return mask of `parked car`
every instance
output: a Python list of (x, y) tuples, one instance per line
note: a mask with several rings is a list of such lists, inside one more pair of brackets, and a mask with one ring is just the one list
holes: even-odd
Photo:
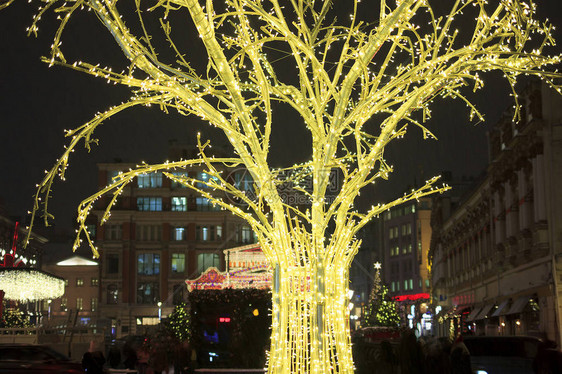
[(25, 344), (0, 344), (0, 374), (47, 374), (51, 373), (62, 374), (84, 374), (81, 363), (73, 361), (66, 356), (46, 346)]
[(541, 339), (529, 336), (464, 336), (464, 342), (470, 353), (471, 364), (473, 372), (479, 374), (553, 374), (558, 373), (561, 355), (560, 351), (554, 348), (549, 344)]

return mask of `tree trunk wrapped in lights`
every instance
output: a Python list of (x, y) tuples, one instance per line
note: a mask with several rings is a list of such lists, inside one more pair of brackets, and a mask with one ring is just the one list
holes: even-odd
[[(144, 164), (115, 178), (107, 187), (82, 202), (78, 209), (79, 234), (74, 247), (84, 238), (98, 254), (84, 223), (96, 199), (106, 194), (113, 195), (101, 223), (108, 219), (111, 207), (126, 185), (139, 174), (162, 171), (170, 178), (189, 187), (247, 221), (258, 236), (260, 244), (274, 271), (273, 323), (268, 372), (353, 373), (347, 309), (348, 268), (360, 244), (354, 235), (370, 220), (391, 207), (448, 188), (435, 186), (437, 177), (390, 203), (373, 206), (361, 213), (353, 205), (362, 188), (393, 171), (383, 158), (385, 146), (405, 134), (408, 124), (420, 127), (425, 138), (434, 136), (422, 123), (430, 116), (430, 104), (437, 98), (452, 97), (466, 102), (472, 116), (483, 117), (463, 93), (466, 86), (482, 87), (479, 71), (501, 70), (513, 88), (518, 74), (538, 75), (558, 91), (557, 74), (545, 72), (542, 68), (560, 62), (560, 56), (547, 57), (542, 50), (553, 44), (550, 24), (535, 21), (535, 5), (529, 0), (501, 0), (490, 4), (485, 0), (459, 0), (448, 2), (445, 14), (436, 14), (427, 0), (380, 0), (374, 23), (359, 21), (359, 0), (352, 1), (351, 18), (342, 23), (335, 19), (331, 0), (226, 0), (220, 5), (208, 0), (164, 0), (150, 3), (148, 10), (141, 0), (136, 0), (138, 36), (127, 27), (120, 11), (128, 5), (116, 0), (44, 0), (29, 33), (36, 33), (38, 20), (50, 9), (56, 10), (61, 23), (46, 63), (66, 66), (133, 89), (131, 99), (95, 116), (92, 120), (66, 134), (70, 139), (67, 149), (39, 186), (34, 213), (41, 208), (46, 221), (51, 186), (57, 175), (63, 179), (71, 151), (83, 140), (89, 149), (95, 130), (104, 120), (125, 109), (141, 105), (157, 105), (165, 111), (175, 109), (182, 114), (195, 114), (224, 132), (235, 151), (234, 158), (210, 157), (209, 144), (199, 140), (200, 158), (151, 165)], [(67, 61), (61, 50), (61, 34), (74, 12), (90, 10), (110, 32), (128, 61), (129, 68), (121, 73), (83, 61)], [(309, 161), (282, 169), (269, 167), (269, 148), (274, 122), (271, 108), (276, 101), (290, 105), (299, 115), (313, 142)], [(208, 54), (207, 68), (197, 72), (174, 39), (169, 16), (187, 10), (204, 47), (196, 52)], [(177, 61), (164, 63), (143, 19), (145, 9), (160, 17), (162, 32)], [(241, 166), (250, 173), (254, 184), (252, 197), (224, 175), (223, 168)], [(288, 178), (307, 200), (308, 209), (289, 205), (279, 191)], [(174, 175), (174, 171), (193, 166), (203, 167), (212, 178), (206, 181)], [(341, 177), (337, 192), (329, 189), (330, 174), (335, 170)], [(293, 81), (283, 78), (288, 60), (295, 64)], [(375, 129), (365, 123), (374, 115), (381, 125)], [(305, 178), (311, 179), (310, 190), (298, 184)], [(361, 14), (374, 14), (370, 1)], [(226, 201), (211, 189), (235, 198)], [(279, 53), (286, 57), (277, 63)]]

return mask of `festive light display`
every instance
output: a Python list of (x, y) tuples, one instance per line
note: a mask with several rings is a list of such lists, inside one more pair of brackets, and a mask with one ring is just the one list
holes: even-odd
[(375, 273), (373, 285), (363, 321), (364, 326), (373, 326), (398, 327), (400, 323), (400, 318), (396, 307), (396, 303), (392, 299), (388, 293), (388, 289), (382, 282), (380, 275), (381, 263), (375, 263)]
[[(79, 229), (75, 249), (84, 237), (97, 255), (97, 251), (86, 228), (86, 219), (97, 199), (106, 194), (112, 195), (101, 223), (108, 221), (111, 208), (126, 186), (140, 174), (159, 171), (210, 199), (213, 203), (245, 219), (251, 225), (274, 271), (273, 282), (272, 332), (268, 373), (353, 373), (347, 306), (348, 268), (360, 244), (354, 236), (369, 220), (397, 204), (447, 189), (434, 178), (400, 198), (360, 212), (353, 205), (362, 188), (382, 178), (388, 178), (393, 169), (384, 158), (384, 149), (390, 142), (405, 135), (408, 125), (420, 127), (425, 138), (435, 137), (422, 123), (431, 116), (430, 103), (439, 98), (460, 99), (467, 104), (471, 117), (483, 118), (462, 90), (466, 87), (481, 88), (484, 82), (478, 73), (493, 70), (501, 71), (512, 88), (520, 74), (538, 75), (560, 92), (560, 87), (553, 81), (561, 75), (544, 71), (544, 67), (560, 62), (560, 56), (546, 56), (545, 49), (553, 44), (550, 23), (535, 20), (535, 4), (530, 0), (457, 0), (446, 2), (447, 12), (436, 15), (428, 0), (379, 0), (379, 12), (372, 12), (373, 2), (366, 14), (377, 14), (378, 19), (371, 23), (359, 20), (359, 0), (353, 0), (350, 18), (336, 20), (331, 1), (295, 0), (281, 3), (277, 0), (226, 0), (220, 4), (207, 0), (203, 6), (199, 0), (160, 0), (145, 10), (143, 1), (135, 1), (138, 27), (128, 28), (127, 17), (119, 12), (129, 4), (113, 0), (44, 0), (29, 33), (37, 33), (39, 19), (53, 8), (61, 22), (46, 63), (65, 66), (133, 89), (132, 99), (100, 113), (83, 125), (66, 133), (70, 141), (64, 153), (39, 186), (32, 218), (42, 206), (45, 222), (52, 184), (57, 176), (64, 179), (70, 156), (82, 139), (88, 149), (95, 143), (94, 132), (104, 120), (130, 107), (156, 105), (166, 112), (172, 108), (183, 114), (195, 114), (224, 132), (236, 154), (231, 158), (212, 157), (210, 144), (198, 138), (200, 158), (152, 165), (143, 164), (116, 177), (107, 187), (83, 201), (78, 208)], [(62, 51), (62, 34), (73, 13), (90, 10), (111, 34), (127, 59), (130, 67), (121, 73), (94, 63), (67, 60)], [(274, 123), (272, 107), (276, 101), (290, 105), (300, 116), (312, 143), (310, 161), (278, 170), (269, 166), (270, 140)], [(208, 55), (207, 68), (197, 72), (174, 39), (172, 15), (188, 11), (204, 48), (188, 48)], [(163, 35), (177, 61), (165, 61), (143, 18), (149, 12), (159, 17)], [(222, 169), (242, 165), (252, 177), (255, 191), (251, 196), (224, 176)], [(305, 208), (287, 205), (279, 190), (288, 175), (306, 200)], [(174, 175), (175, 170), (202, 166), (211, 178), (206, 181)], [(341, 175), (337, 191), (328, 197), (331, 170)], [(213, 190), (233, 196), (243, 206), (218, 198)], [(294, 79), (286, 79), (286, 68), (293, 65)], [(366, 123), (373, 116), (381, 125), (375, 128)], [(312, 182), (309, 190), (300, 184), (307, 177)], [(516, 101), (515, 116), (520, 112)]]
[(38, 269), (26, 268), (0, 268), (0, 289), (5, 292), (4, 298), (11, 300), (16, 300), (26, 302), (40, 300), (54, 299), (62, 296), (64, 292), (64, 279), (44, 272)]
[(173, 311), (168, 317), (168, 321), (169, 327), (172, 332), (174, 337), (180, 342), (183, 342), (189, 339), (191, 334), (190, 324), (189, 309), (187, 304), (183, 302), (175, 306)]

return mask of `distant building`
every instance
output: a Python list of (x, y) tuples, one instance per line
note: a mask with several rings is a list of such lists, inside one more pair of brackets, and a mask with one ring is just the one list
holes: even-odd
[(46, 300), (42, 302), (43, 316), (44, 324), (53, 326), (74, 325), (93, 325), (97, 323), (99, 314), (99, 266), (97, 262), (78, 256), (73, 256), (53, 264), (48, 264), (43, 266), (44, 270), (65, 280), (65, 294), (60, 298), (52, 300)]
[(429, 293), (428, 254), (431, 235), (430, 217), (431, 213), (431, 198), (422, 198), (417, 202), (413, 202), (392, 208), (383, 215), (383, 225), (384, 259), (382, 265), (384, 280), (389, 289), (390, 293), (399, 303), (402, 316), (412, 328), (418, 329), (419, 334), (425, 334), (430, 327), (427, 323), (431, 320), (428, 314)]
[(522, 117), (519, 123), (512, 122), (509, 112), (489, 134), (490, 156), (491, 162), (484, 180), (457, 206), (446, 197), (436, 200), (432, 220), (433, 234), (431, 249), (433, 304), (437, 312), (435, 332), (443, 337), (461, 332), (491, 335), (535, 334), (560, 342), (562, 251), (562, 196), (559, 191), (562, 180), (562, 97), (542, 84), (534, 83), (527, 86), (520, 95)]
[[(249, 225), (229, 212), (212, 205), (208, 199), (197, 195), (194, 191), (168, 179), (161, 172), (138, 176), (132, 184), (126, 187), (113, 208), (110, 220), (104, 226), (100, 224), (108, 199), (101, 199), (93, 212), (94, 219), (89, 229), (96, 239), (96, 245), (100, 251), (100, 316), (109, 321), (116, 336), (140, 333), (159, 322), (159, 316), (165, 316), (171, 312), (175, 304), (184, 300), (186, 288), (185, 279), (195, 278), (211, 267), (226, 269), (223, 249), (256, 242), (256, 238)], [(135, 166), (127, 163), (107, 163), (98, 165), (99, 187), (104, 187), (117, 174)], [(189, 158), (198, 152), (195, 148), (176, 145), (169, 151), (172, 159)], [(251, 184), (245, 170), (229, 171), (229, 178), (243, 188)], [(200, 168), (193, 167), (186, 171), (177, 170), (172, 172), (206, 181), (210, 176)]]

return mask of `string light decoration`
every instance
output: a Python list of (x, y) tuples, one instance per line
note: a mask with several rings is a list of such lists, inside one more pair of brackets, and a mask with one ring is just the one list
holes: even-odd
[[(423, 124), (431, 115), (430, 104), (441, 98), (459, 99), (467, 104), (471, 117), (483, 117), (464, 92), (464, 88), (480, 89), (484, 83), (479, 73), (494, 70), (502, 72), (515, 93), (515, 117), (520, 112), (514, 87), (518, 75), (538, 75), (560, 93), (560, 86), (554, 81), (561, 76), (544, 68), (560, 62), (560, 56), (547, 56), (545, 50), (554, 43), (551, 24), (535, 20), (536, 8), (532, 0), (458, 0), (447, 2), (448, 12), (436, 15), (428, 0), (379, 0), (378, 20), (371, 24), (359, 21), (359, 0), (352, 1), (352, 13), (347, 21), (336, 20), (331, 1), (225, 0), (220, 6), (211, 0), (160, 0), (146, 10), (141, 0), (135, 2), (138, 16), (137, 35), (128, 27), (120, 9), (127, 6), (117, 0), (44, 0), (28, 32), (36, 34), (40, 18), (53, 8), (61, 22), (46, 63), (65, 66), (133, 89), (131, 99), (94, 116), (88, 123), (67, 132), (70, 141), (61, 157), (39, 185), (32, 217), (41, 209), (46, 223), (50, 217), (47, 210), (52, 185), (57, 176), (64, 180), (70, 155), (82, 140), (90, 150), (96, 128), (108, 118), (130, 107), (156, 105), (166, 112), (173, 108), (182, 114), (194, 114), (223, 131), (234, 149), (235, 158), (218, 158), (210, 155), (210, 144), (198, 138), (200, 158), (151, 165), (143, 164), (116, 177), (107, 187), (83, 201), (78, 208), (78, 232), (75, 249), (84, 238), (98, 255), (84, 223), (96, 200), (107, 194), (111, 196), (101, 223), (109, 219), (111, 208), (127, 184), (140, 174), (163, 171), (166, 176), (196, 191), (216, 204), (249, 222), (274, 270), (271, 344), (267, 371), (271, 373), (353, 373), (347, 304), (348, 268), (361, 243), (354, 236), (372, 218), (401, 203), (447, 189), (437, 185), (437, 177), (397, 199), (361, 212), (353, 205), (362, 188), (382, 178), (387, 179), (393, 170), (383, 156), (388, 143), (405, 135), (409, 125), (421, 128), (424, 138), (435, 138)], [(81, 61), (67, 61), (62, 51), (62, 34), (73, 13), (89, 10), (111, 34), (130, 64), (122, 73), (97, 64)], [(284, 169), (273, 169), (268, 163), (273, 124), (272, 106), (276, 101), (290, 105), (299, 115), (312, 140), (311, 157), (307, 162)], [(207, 68), (198, 72), (174, 40), (170, 17), (187, 11), (205, 48), (189, 48), (208, 55)], [(299, 190), (308, 200), (308, 209), (300, 209), (285, 203), (278, 189), (286, 172), (309, 176), (312, 188)], [(143, 18), (146, 13), (159, 15), (163, 34), (176, 58), (176, 62), (164, 62)], [(253, 178), (255, 192), (251, 197), (222, 175), (223, 168), (243, 166)], [(174, 175), (174, 170), (203, 166), (211, 177), (207, 182)], [(327, 197), (331, 170), (341, 173), (339, 191)], [(235, 197), (243, 206), (218, 198), (213, 190)], [(295, 80), (286, 80), (284, 73), (292, 61)], [(373, 117), (381, 124), (374, 130), (366, 121)], [(284, 55), (281, 61), (269, 56)]]
[(27, 302), (40, 300), (55, 299), (61, 297), (64, 293), (64, 279), (37, 269), (29, 268), (4, 268), (0, 267), (0, 289), (5, 292), (4, 297), (9, 300), (15, 300), (23, 302)]

